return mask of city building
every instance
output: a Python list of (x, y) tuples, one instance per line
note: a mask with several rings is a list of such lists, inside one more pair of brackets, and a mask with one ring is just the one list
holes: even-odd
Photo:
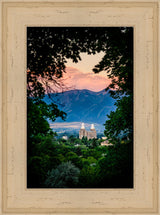
[(102, 137), (101, 139), (105, 141), (101, 142), (101, 144), (99, 145), (104, 146), (110, 146), (114, 144), (109, 143), (109, 140), (108, 142), (107, 137)]
[(62, 139), (67, 140), (68, 140), (68, 136), (62, 136)]

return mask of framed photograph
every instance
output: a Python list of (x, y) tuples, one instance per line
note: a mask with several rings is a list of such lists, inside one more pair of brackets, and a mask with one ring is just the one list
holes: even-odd
[(1, 214), (76, 214), (156, 214), (160, 214), (159, 201), (159, 133), (159, 66), (158, 62), (159, 46), (159, 0), (138, 1), (133, 0), (117, 1), (61, 1), (56, 0), (46, 1), (4, 1), (0, 3), (2, 12), (1, 63), (1, 122), (1, 167)]
[(27, 188), (133, 188), (133, 27), (27, 27)]

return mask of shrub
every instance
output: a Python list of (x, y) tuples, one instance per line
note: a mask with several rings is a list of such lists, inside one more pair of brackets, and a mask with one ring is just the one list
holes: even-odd
[(53, 169), (47, 173), (47, 178), (45, 182), (46, 187), (53, 188), (68, 188), (75, 187), (78, 182), (78, 178), (80, 171), (77, 167), (76, 167), (69, 161), (64, 163), (63, 163), (59, 165), (56, 169)]

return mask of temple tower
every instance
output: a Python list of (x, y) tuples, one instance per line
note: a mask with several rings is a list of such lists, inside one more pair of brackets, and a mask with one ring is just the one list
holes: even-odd
[(86, 132), (84, 123), (82, 123), (81, 128), (79, 132), (79, 139), (82, 139), (83, 137), (87, 137), (87, 130)]
[(95, 129), (94, 124), (91, 124), (91, 128), (89, 132), (88, 130), (87, 139), (89, 140), (90, 139), (97, 138), (97, 134)]

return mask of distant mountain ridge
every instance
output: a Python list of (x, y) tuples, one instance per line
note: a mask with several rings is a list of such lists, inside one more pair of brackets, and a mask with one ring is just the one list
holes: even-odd
[[(94, 92), (89, 90), (83, 89), (85, 90), (72, 90), (61, 93), (51, 94), (51, 96), (53, 100), (56, 104), (58, 104), (59, 109), (67, 113), (67, 117), (66, 122), (80, 122), (93, 123), (104, 124), (107, 118), (107, 116), (105, 116), (111, 112), (109, 111), (115, 110), (115, 105), (114, 107), (115, 100), (111, 97), (109, 93), (104, 90), (103, 90), (99, 92)], [(44, 99), (44, 101), (48, 104), (52, 102), (50, 98), (49, 98), (47, 94)], [(56, 121), (57, 122), (63, 122), (59, 117)]]

